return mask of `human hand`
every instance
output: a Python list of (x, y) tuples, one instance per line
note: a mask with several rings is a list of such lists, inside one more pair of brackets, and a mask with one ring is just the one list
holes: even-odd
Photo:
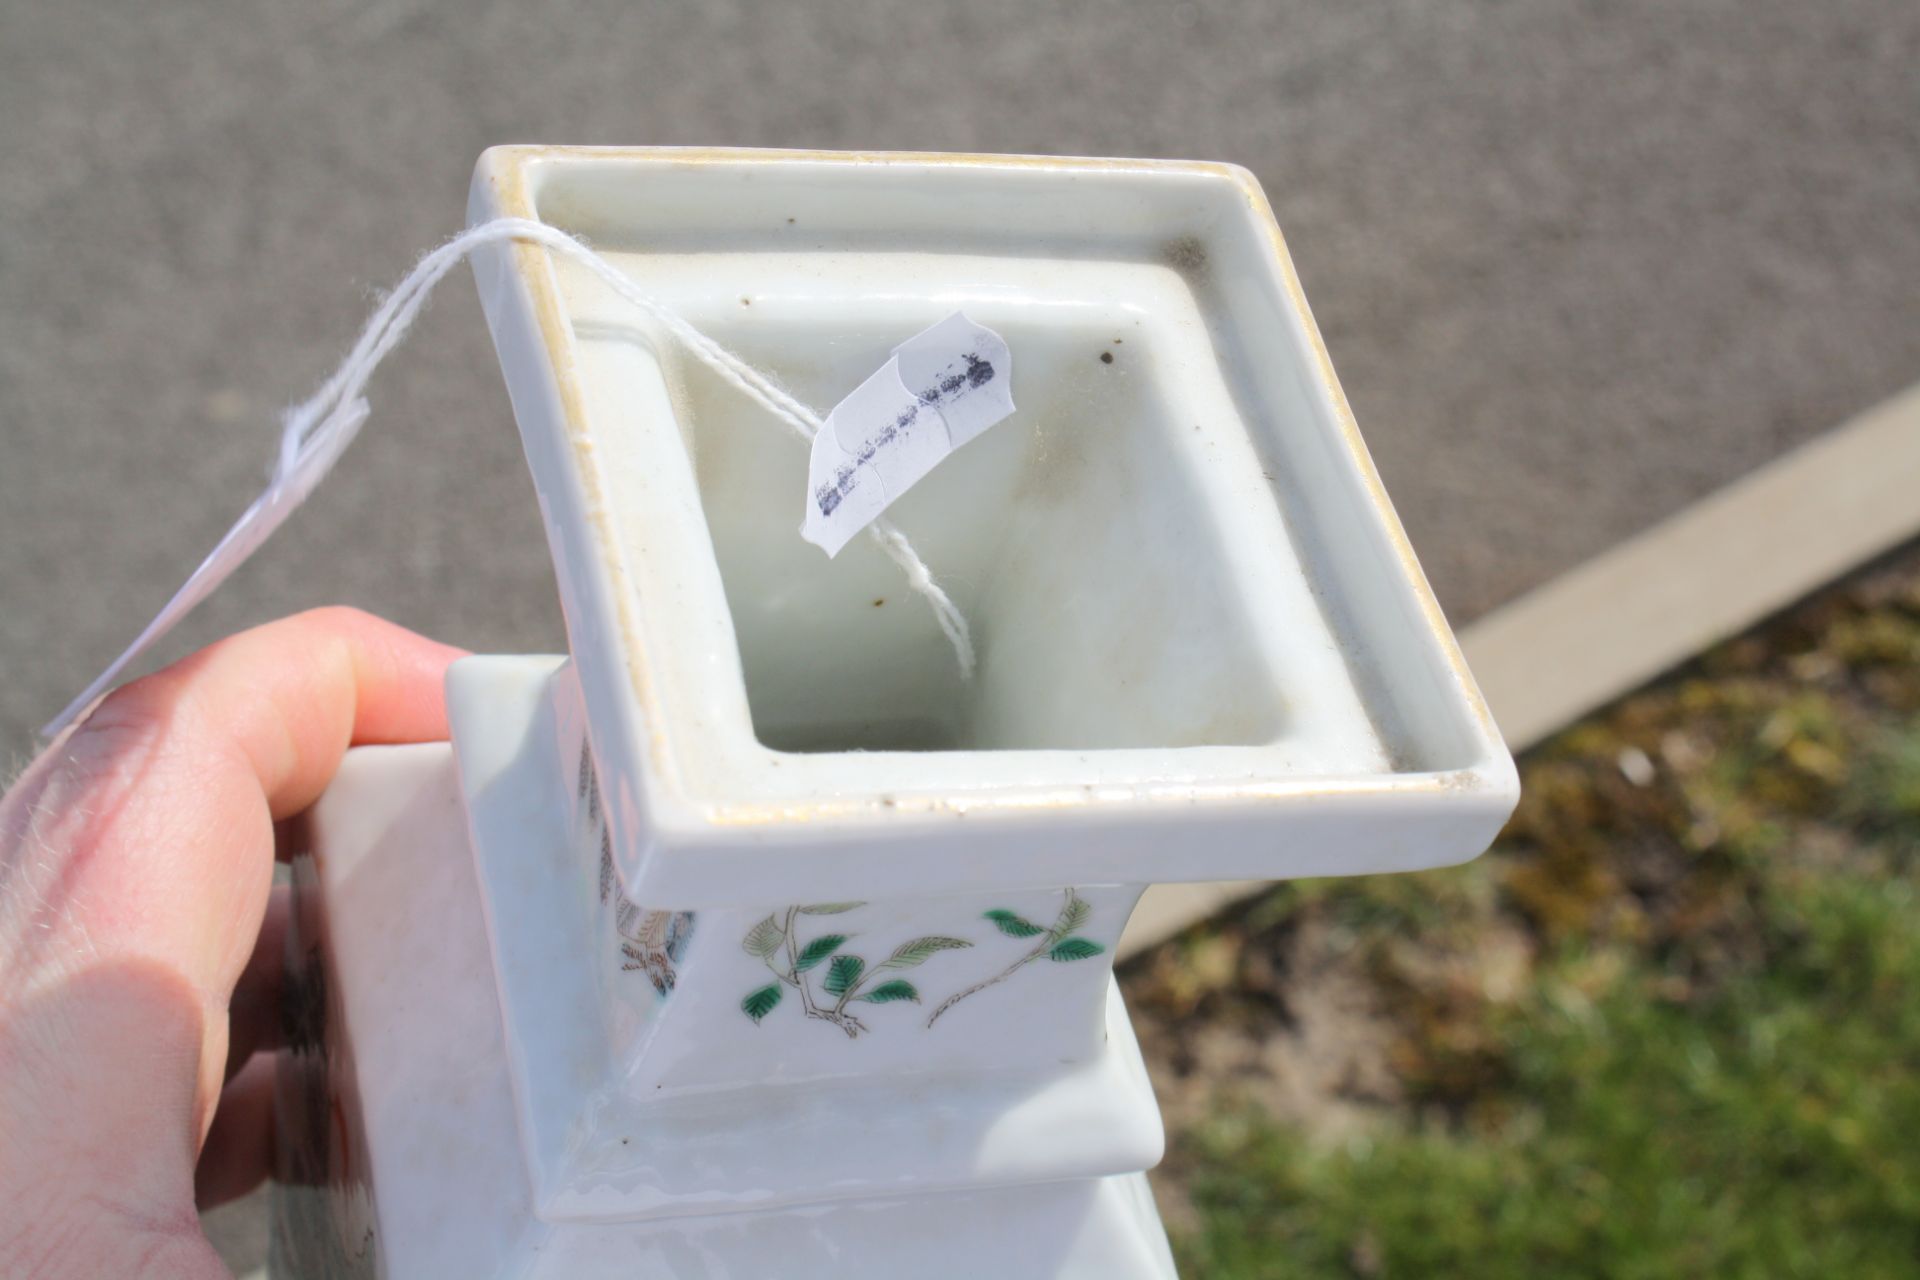
[(459, 652), (354, 610), (326, 608), (235, 635), (115, 692), (32, 763), (0, 802), (0, 1275), (11, 1277), (223, 1277), (229, 1275), (199, 1228), (196, 1211), (247, 1191), (267, 1174), (272, 1154), (271, 1100), (285, 898), (271, 887), (276, 823), (300, 813), (322, 793), (349, 744), (431, 741), (446, 737), (443, 673)]

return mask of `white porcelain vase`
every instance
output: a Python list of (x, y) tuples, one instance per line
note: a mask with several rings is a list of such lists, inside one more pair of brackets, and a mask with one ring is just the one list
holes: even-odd
[(798, 536), (806, 450), (588, 272), (523, 243), (475, 262), (549, 536), (570, 640), (567, 657), (473, 657), (450, 675), (451, 746), (357, 749), (314, 812), (294, 931), (274, 1248), (278, 1276), (1167, 1278), (1173, 1267), (1142, 1173), (1160, 1157), (1162, 1126), (1111, 970), (1120, 931), (1147, 883), (1401, 871), (1461, 861), (1483, 850), (1516, 802), (1515, 772), (1365, 454), (1258, 184), (1234, 167), (1182, 162), (515, 147), (487, 152), (473, 182), (472, 217), (534, 217), (582, 236), (671, 310), (823, 409), (879, 368), (894, 344), (959, 308), (1009, 342), (1018, 412), (949, 458), (889, 511), (970, 622), (980, 661), (971, 678), (895, 563), (860, 538), (831, 560)]

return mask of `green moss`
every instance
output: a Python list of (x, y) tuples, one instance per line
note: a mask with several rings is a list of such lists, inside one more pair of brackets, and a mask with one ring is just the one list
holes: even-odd
[(1769, 934), (1780, 943), (1767, 965), (1694, 1002), (1665, 999), (1662, 969), (1643, 961), (1594, 966), (1591, 953), (1572, 950), (1543, 963), (1533, 998), (1495, 1021), (1489, 1032), (1506, 1072), (1494, 1091), (1506, 1106), (1478, 1108), (1457, 1124), (1399, 1118), (1328, 1152), (1248, 1112), (1223, 1114), (1184, 1140), (1200, 1172), (1188, 1184), (1199, 1227), (1177, 1238), (1185, 1274), (1216, 1280), (1276, 1276), (1669, 1276), (1700, 1275), (1913, 1276), (1920, 1256), (1920, 1171), (1910, 1143), (1920, 1128), (1920, 889), (1910, 875), (1891, 880), (1849, 873), (1783, 879), (1766, 908)]

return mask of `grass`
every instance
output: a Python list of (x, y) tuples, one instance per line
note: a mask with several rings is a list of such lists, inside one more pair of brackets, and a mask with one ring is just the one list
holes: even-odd
[[(1128, 972), (1129, 994), (1147, 1018), (1177, 1027), (1232, 1022), (1248, 1037), (1288, 1035), (1289, 1009), (1319, 966), (1302, 962), (1301, 937), (1332, 936), (1389, 1026), (1391, 1096), (1363, 1098), (1362, 1121), (1319, 1133), (1308, 1116), (1277, 1114), (1191, 1063), (1155, 1063), (1204, 1093), (1205, 1107), (1174, 1133), (1163, 1197), (1178, 1201), (1173, 1237), (1184, 1275), (1209, 1280), (1281, 1277), (1920, 1276), (1920, 721), (1920, 557), (1912, 557), (1817, 600), (1567, 733), (1523, 761), (1524, 804), (1494, 852), (1471, 866), (1426, 875), (1288, 886), (1233, 920), (1203, 928)], [(1520, 978), (1494, 981), (1487, 955), (1524, 956)]]

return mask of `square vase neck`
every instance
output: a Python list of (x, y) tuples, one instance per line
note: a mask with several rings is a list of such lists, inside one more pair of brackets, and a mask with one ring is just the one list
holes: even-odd
[(507, 146), (481, 157), (470, 215), (533, 217), (583, 237), (641, 287), (821, 412), (884, 363), (893, 345), (956, 309), (1001, 333), (1013, 350), (1015, 414), (951, 456), (889, 511), (971, 624), (980, 667), (963, 681), (946, 637), (897, 567), (863, 537), (831, 560), (799, 537), (807, 446), (713, 374), (586, 270), (524, 243), (483, 253), (475, 269), (542, 502), (620, 879), (633, 899), (680, 909), (759, 899), (959, 893), (985, 888), (1263, 877), (1404, 869), (1463, 860), (1485, 847), (1515, 801), (1513, 768), (1380, 486), (1321, 345), (1263, 193), (1242, 169), (1200, 163)]

